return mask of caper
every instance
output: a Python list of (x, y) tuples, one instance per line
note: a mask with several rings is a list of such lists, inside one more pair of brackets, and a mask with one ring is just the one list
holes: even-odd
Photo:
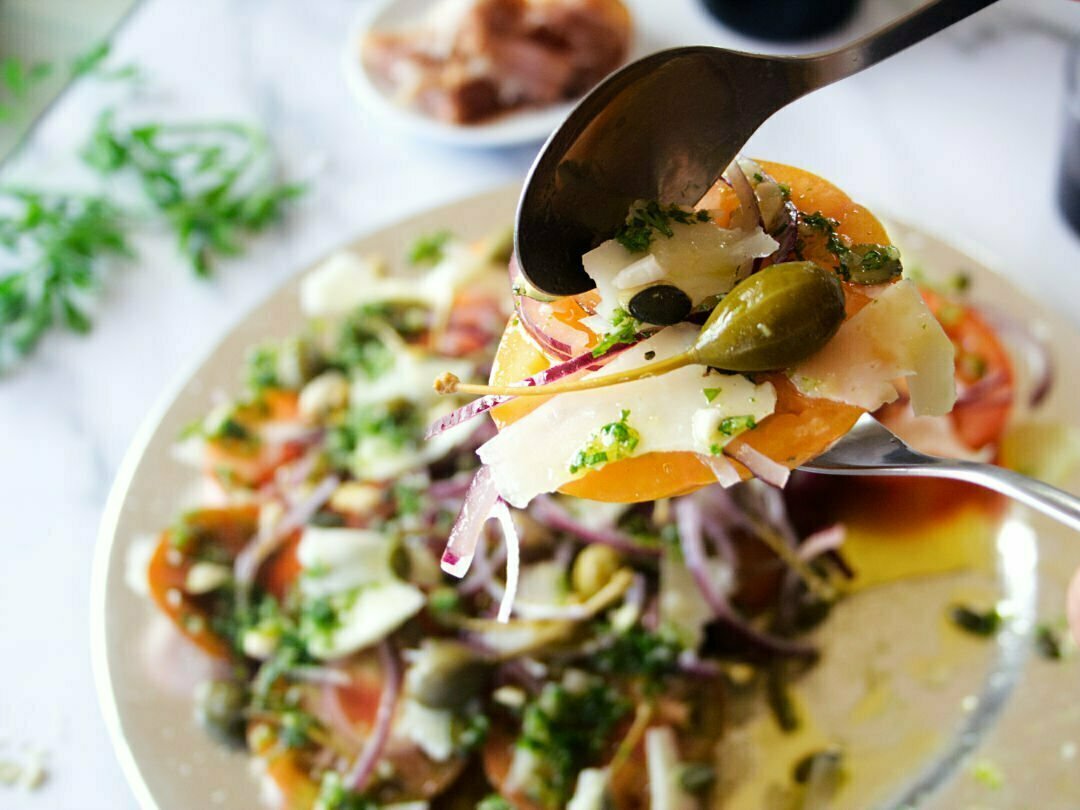
[(792, 366), (816, 352), (836, 333), (845, 316), (845, 300), (842, 286), (834, 273), (811, 262), (790, 262), (770, 266), (742, 281), (723, 299), (706, 322), (692, 352), (697, 362), (729, 371), (750, 372), (773, 370)]
[(631, 315), (640, 322), (659, 325), (669, 325), (677, 323), (685, 319), (692, 309), (692, 301), (684, 291), (675, 286), (667, 284), (656, 284), (637, 292), (630, 300), (628, 306)]
[(487, 685), (491, 671), (491, 663), (479, 657), (475, 651), (458, 641), (429, 639), (424, 642), (409, 674), (408, 685), (410, 693), (420, 702), (435, 709), (458, 709), (471, 698), (481, 693)]
[(843, 263), (852, 282), (865, 285), (873, 285), (886, 283), (900, 277), (902, 270), (900, 251), (894, 245), (856, 244), (850, 249), (849, 258)]
[(246, 722), (244, 713), (247, 703), (247, 693), (242, 684), (232, 680), (212, 680), (200, 684), (196, 694), (196, 715), (199, 722), (211, 735), (227, 745), (238, 747), (243, 745)]
[(722, 299), (705, 323), (693, 347), (686, 352), (619, 373), (529, 387), (462, 384), (455, 375), (446, 374), (435, 381), (435, 390), (443, 394), (462, 392), (481, 395), (544, 396), (598, 388), (663, 374), (694, 363), (734, 372), (762, 372), (790, 367), (814, 354), (832, 338), (845, 318), (844, 290), (836, 274), (811, 262), (788, 262), (771, 266), (741, 281)]
[(584, 547), (575, 558), (571, 572), (571, 584), (575, 592), (584, 599), (589, 599), (605, 586), (622, 564), (619, 555), (612, 547), (596, 544), (592, 544)]

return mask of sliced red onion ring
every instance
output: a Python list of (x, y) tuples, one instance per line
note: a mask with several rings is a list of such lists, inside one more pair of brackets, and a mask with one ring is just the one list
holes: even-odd
[[(523, 380), (518, 384), (524, 387), (543, 385), (586, 370), (596, 370), (626, 350), (632, 347), (633, 343), (615, 345), (600, 355), (594, 357), (591, 352), (586, 352), (568, 361), (551, 367)], [(430, 439), (503, 403), (509, 401), (515, 397), (487, 395), (479, 398), (444, 416), (429, 426), (425, 434), (425, 439)], [(635, 337), (635, 342), (644, 339), (646, 335), (640, 334)]]
[(586, 542), (609, 546), (629, 555), (644, 556), (660, 556), (662, 549), (641, 545), (631, 537), (614, 528), (592, 529), (581, 523), (549, 496), (541, 496), (534, 499), (529, 509), (529, 513), (534, 519), (551, 529), (568, 533)]
[(806, 537), (798, 547), (796, 551), (799, 557), (805, 561), (810, 561), (822, 555), (840, 548), (846, 537), (846, 529), (843, 524), (836, 524), (813, 533)]
[(739, 202), (739, 207), (736, 211), (732, 221), (732, 227), (739, 229), (749, 231), (762, 225), (762, 216), (754, 189), (736, 159), (728, 167), (724, 175), (734, 191)]
[[(589, 338), (585, 333), (556, 322), (552, 324), (552, 318), (544, 312), (545, 303), (523, 295), (515, 295), (515, 308), (524, 328), (540, 345), (546, 352), (566, 361), (584, 350)], [(512, 287), (524, 286), (525, 281), (515, 257), (511, 257), (509, 264), (509, 273)], [(565, 340), (552, 333), (557, 329)]]
[(1004, 404), (1012, 399), (1011, 392), (1008, 387), (1008, 378), (1005, 372), (999, 370), (984, 376), (961, 392), (957, 398), (954, 407), (964, 407), (984, 403), (988, 400), (992, 400), (994, 404)]
[(465, 496), (472, 479), (471, 475), (465, 473), (458, 474), (453, 477), (432, 482), (427, 490), (427, 495), (436, 500), (446, 500)]
[(812, 647), (759, 631), (738, 615), (713, 581), (708, 570), (709, 563), (705, 554), (702, 519), (699, 507), (689, 498), (680, 498), (674, 502), (674, 509), (684, 561), (702, 595), (717, 620), (749, 645), (771, 655), (810, 658), (816, 657), (817, 653)]
[(307, 496), (296, 503), (275, 525), (264, 532), (258, 532), (241, 551), (234, 562), (234, 574), (237, 584), (246, 589), (254, 583), (257, 573), (263, 562), (276, 551), (292, 532), (303, 527), (318, 511), (334, 493), (341, 482), (337, 475), (330, 475), (323, 479)]
[(698, 454), (701, 461), (707, 465), (713, 473), (716, 478), (718, 484), (723, 488), (727, 488), (741, 482), (741, 478), (738, 472), (732, 464), (725, 457), (706, 454)]
[(459, 514), (451, 531), (449, 539), (441, 560), (442, 569), (453, 576), (460, 578), (464, 577), (472, 563), (484, 525), (490, 516), (498, 498), (489, 466), (481, 466), (470, 484)]
[(1015, 348), (1021, 352), (1027, 365), (1031, 381), (1031, 391), (1029, 397), (1029, 407), (1036, 407), (1044, 401), (1052, 389), (1056, 378), (1056, 369), (1053, 355), (1047, 342), (1027, 324), (1019, 321), (1009, 314), (993, 307), (981, 306), (977, 310), (989, 324), (993, 328), (1004, 336), (1012, 337)]
[(355, 726), (351, 721), (341, 702), (340, 691), (338, 685), (327, 685), (321, 691), (320, 698), (321, 714), (330, 727), (360, 749), (365, 743), (365, 738), (359, 734)]
[(503, 624), (509, 621), (518, 588), (520, 569), (520, 541), (510, 512), (506, 504), (502, 499), (498, 498), (492, 509), (491, 516), (499, 522), (502, 529), (507, 550), (506, 582), (505, 591), (499, 609), (497, 620)]
[(749, 469), (756, 477), (773, 486), (782, 489), (786, 484), (791, 472), (788, 468), (765, 455), (746, 443), (740, 443), (731, 455)]
[(367, 786), (389, 738), (401, 688), (402, 674), (400, 663), (392, 643), (388, 640), (383, 640), (378, 647), (378, 653), (384, 680), (384, 687), (380, 697), (373, 728), (360, 753), (344, 779), (345, 785), (354, 792), (361, 793)]

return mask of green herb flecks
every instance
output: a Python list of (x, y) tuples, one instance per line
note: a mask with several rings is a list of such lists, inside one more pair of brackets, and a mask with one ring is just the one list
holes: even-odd
[(600, 341), (592, 350), (592, 356), (599, 357), (617, 345), (624, 344), (634, 344), (637, 340), (642, 324), (623, 308), (617, 308), (614, 312), (612, 318), (612, 329), (601, 337)]
[(505, 799), (501, 795), (493, 793), (482, 799), (476, 806), (476, 810), (513, 810), (512, 805)]
[(380, 805), (375, 801), (363, 795), (349, 790), (344, 784), (343, 777), (337, 771), (328, 770), (324, 773), (320, 786), (319, 793), (314, 806), (315, 810), (379, 810)]
[(842, 278), (856, 283), (870, 285), (885, 283), (900, 277), (903, 270), (899, 251), (894, 245), (861, 244), (849, 245), (838, 233), (838, 222), (818, 212), (800, 215), (800, 226), (804, 235), (814, 233), (824, 236), (826, 249), (838, 259), (838, 271)]
[(0, 123), (14, 119), (23, 109), (33, 87), (52, 75), (53, 65), (43, 62), (29, 64), (16, 57), (9, 57), (0, 60)]
[(631, 704), (611, 687), (598, 679), (590, 679), (586, 684), (575, 684), (574, 690), (557, 683), (547, 683), (537, 698), (526, 707), (523, 717), (522, 732), (517, 744), (532, 751), (539, 759), (538, 775), (544, 800), (554, 806), (564, 806), (572, 791), (576, 775), (580, 770), (593, 764), (605, 747), (614, 728), (631, 710)]
[(664, 634), (647, 630), (636, 625), (615, 638), (611, 645), (596, 653), (591, 660), (593, 668), (599, 673), (642, 679), (646, 692), (651, 693), (662, 690), (664, 678), (678, 669), (678, 658), (683, 648), (676, 640)]
[(130, 256), (120, 211), (104, 198), (40, 193), (32, 190), (0, 190), (0, 269), (0, 291), (0, 373), (9, 369), (14, 363), (32, 352), (46, 332), (60, 325), (75, 333), (87, 333), (92, 326), (87, 307), (96, 292), (100, 290), (106, 271), (114, 259)]
[(658, 233), (669, 238), (674, 235), (672, 224), (690, 224), (710, 221), (710, 216), (707, 211), (694, 211), (678, 205), (663, 205), (655, 201), (639, 201), (632, 208), (625, 222), (616, 233), (614, 238), (630, 252), (643, 252), (647, 250)]
[(718, 432), (725, 437), (734, 437), (746, 431), (756, 428), (757, 424), (755, 418), (751, 415), (742, 415), (738, 416), (731, 416), (721, 419), (718, 426)]
[(422, 265), (435, 265), (444, 259), (446, 246), (452, 238), (452, 232), (441, 230), (424, 236), (416, 240), (410, 248), (407, 256), (409, 263), (415, 266)]
[(395, 453), (416, 446), (422, 438), (424, 425), (422, 415), (411, 402), (403, 399), (389, 402), (354, 408), (348, 412), (343, 422), (330, 428), (326, 438), (326, 449), (331, 463), (335, 468), (345, 471), (353, 468), (357, 451), (364, 442), (377, 444), (379, 449), (389, 453)]
[(570, 474), (576, 474), (587, 469), (596, 469), (612, 462), (631, 456), (640, 442), (640, 433), (628, 424), (630, 411), (623, 409), (619, 420), (603, 426), (591, 436), (588, 442), (574, 457), (570, 465)]
[(208, 276), (220, 257), (242, 254), (244, 237), (261, 232), (281, 218), (288, 203), (303, 193), (302, 185), (275, 182), (271, 177), (273, 166), (265, 135), (259, 129), (231, 122), (183, 124), (154, 123), (128, 127), (118, 126), (111, 111), (102, 115), (83, 153), (84, 160), (105, 176), (128, 171), (137, 177), (149, 202), (167, 221), (177, 238), (179, 248), (199, 276)]
[(957, 627), (972, 635), (983, 637), (991, 637), (999, 631), (1003, 623), (1003, 617), (996, 607), (983, 611), (978, 610), (965, 605), (957, 604), (951, 607), (949, 611), (949, 617)]

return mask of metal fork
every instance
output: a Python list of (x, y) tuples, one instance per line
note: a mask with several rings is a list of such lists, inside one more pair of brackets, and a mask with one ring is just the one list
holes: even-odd
[(989, 464), (936, 457), (916, 452), (869, 414), (864, 414), (850, 431), (823, 454), (799, 467), (809, 472), (833, 475), (924, 477), (944, 478), (965, 481), (1002, 493), (1076, 530), (1080, 530), (1080, 498), (1040, 481), (1013, 471)]

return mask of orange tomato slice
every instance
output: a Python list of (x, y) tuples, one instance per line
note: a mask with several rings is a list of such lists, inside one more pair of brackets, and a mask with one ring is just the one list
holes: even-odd
[[(741, 442), (792, 468), (815, 456), (848, 431), (861, 414), (862, 409), (828, 400), (807, 397), (796, 390), (782, 373), (762, 375), (776, 386), (778, 398), (776, 412), (760, 422), (757, 428), (731, 443), (734, 450)], [(693, 453), (651, 453), (611, 463), (566, 485), (561, 491), (577, 497), (610, 502), (642, 502), (683, 494), (716, 482), (713, 472)], [(821, 213), (837, 221), (837, 232), (855, 243), (889, 244), (889, 238), (883, 226), (872, 214), (831, 183), (807, 171), (778, 163), (760, 162), (765, 171), (790, 189), (792, 203), (803, 213)], [(519, 325), (512, 322), (503, 334), (490, 380), (495, 385), (514, 382), (547, 368), (553, 363)], [(497, 425), (502, 429), (540, 405), (547, 397), (529, 397), (509, 402), (491, 411)], [(823, 241), (806, 240), (802, 256), (827, 267), (836, 267), (836, 257), (827, 251)], [(733, 208), (731, 191), (719, 187), (711, 193), (709, 206), (729, 215)], [(849, 318), (868, 301), (857, 285), (844, 283)], [(564, 320), (583, 308), (576, 299), (568, 298), (551, 304)], [(750, 474), (739, 467), (745, 478)]]

